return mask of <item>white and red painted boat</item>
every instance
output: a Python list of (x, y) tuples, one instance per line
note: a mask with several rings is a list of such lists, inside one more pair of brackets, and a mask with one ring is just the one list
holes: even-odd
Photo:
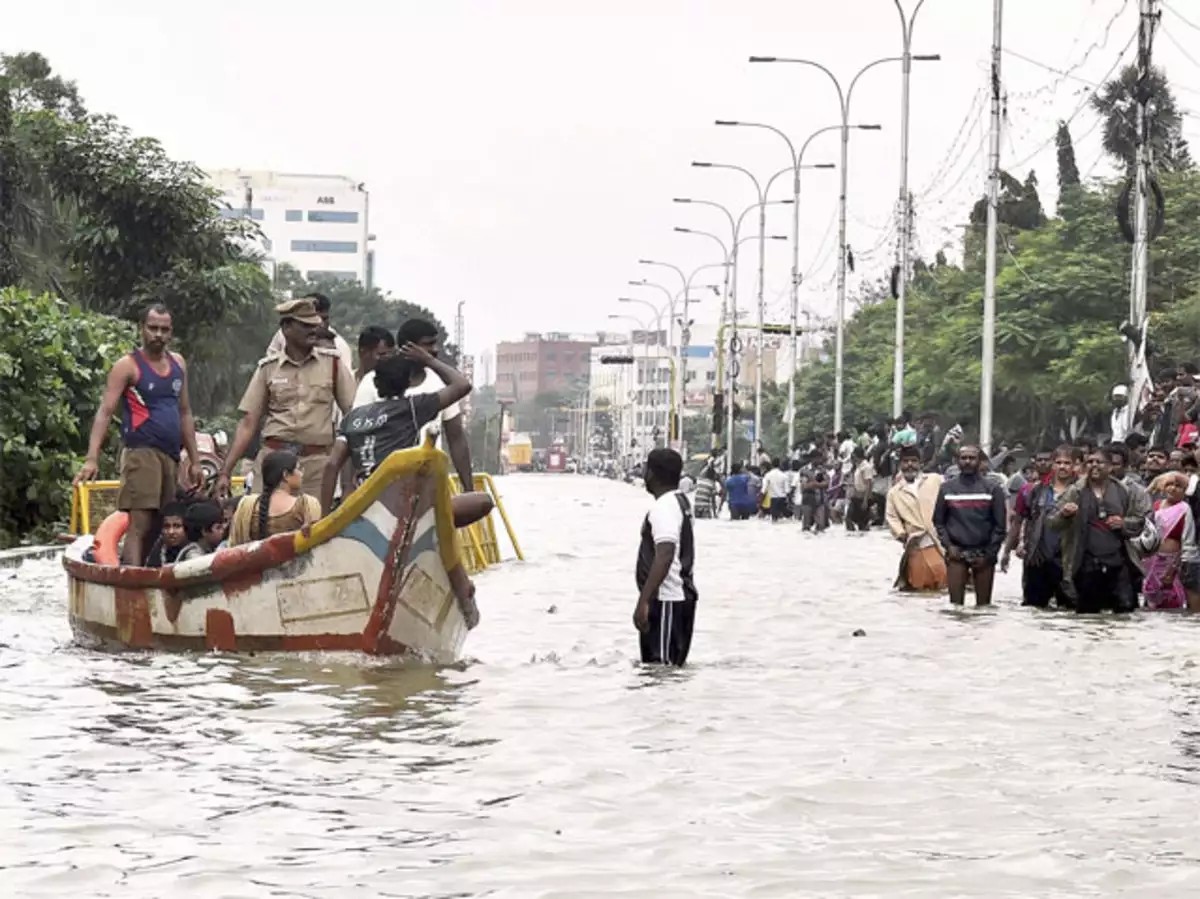
[(302, 531), (281, 534), (160, 569), (93, 564), (84, 559), (93, 538), (83, 536), (68, 547), (63, 562), (69, 578), (69, 617), (77, 640), (90, 645), (143, 650), (293, 651), (350, 650), (379, 655), (413, 654), (437, 662), (454, 661), (461, 650), (468, 628), (462, 609), (474, 607), (472, 584), (462, 566), (453, 521), (447, 457), (430, 446), (393, 453), (335, 512)]

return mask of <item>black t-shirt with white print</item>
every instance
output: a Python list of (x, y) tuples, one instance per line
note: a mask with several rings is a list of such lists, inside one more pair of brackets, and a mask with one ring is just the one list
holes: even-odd
[(437, 393), (386, 399), (353, 408), (342, 421), (341, 435), (347, 442), (358, 477), (365, 480), (392, 452), (417, 446), (421, 427), (436, 418), (441, 410)]

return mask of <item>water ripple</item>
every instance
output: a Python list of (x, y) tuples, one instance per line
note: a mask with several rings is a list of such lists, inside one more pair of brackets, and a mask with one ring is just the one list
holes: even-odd
[(634, 551), (647, 497), (625, 485), (579, 477), (527, 476), (501, 482), (531, 561), (486, 573), (477, 583), (484, 620), (460, 665), (437, 669), (341, 654), (222, 656), (104, 655), (70, 645), (63, 576), (56, 561), (35, 562), (0, 576), (0, 855), (6, 896), (503, 897), (570, 897), (1022, 896), (1195, 895), (1200, 886), (1200, 851), (1194, 837), (1200, 769), (1200, 620), (1173, 614), (1087, 619), (1017, 607), (1018, 573), (1001, 578), (996, 610), (949, 610), (944, 600), (894, 595), (895, 548), (883, 535), (810, 537), (770, 523), (698, 522), (700, 619), (690, 667), (682, 671), (648, 671), (638, 666), (632, 624)]

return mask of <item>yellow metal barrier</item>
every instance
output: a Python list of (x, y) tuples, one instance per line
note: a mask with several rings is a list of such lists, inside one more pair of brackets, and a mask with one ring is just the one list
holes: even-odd
[[(104, 519), (116, 509), (116, 499), (120, 484), (117, 480), (87, 482), (74, 487), (70, 520), (70, 535), (77, 536), (94, 533)], [(464, 565), (470, 573), (477, 573), (503, 561), (495, 523), (491, 514), (480, 521), (458, 532)], [(516, 558), (522, 561), (524, 557), (511, 522), (492, 478), (486, 473), (474, 474), (473, 490), (485, 493), (492, 499), (502, 521)], [(234, 477), (230, 488), (235, 495), (241, 495), (245, 478)], [(451, 492), (456, 495), (462, 492), (457, 476), (451, 475)]]
[[(476, 573), (503, 561), (493, 518), (489, 516), (459, 532), (464, 564), (471, 573)], [(473, 477), (473, 489), (478, 492), (484, 492), (491, 498), (502, 520), (517, 560), (523, 560), (524, 556), (498, 491), (491, 477), (485, 473), (475, 473)], [(452, 492), (456, 495), (462, 493), (461, 485), (457, 476), (451, 475)]]
[[(118, 480), (96, 480), (74, 486), (69, 528), (71, 536), (79, 536), (93, 533), (108, 515), (116, 510), (116, 500), (120, 485)], [(240, 494), (244, 484), (244, 477), (233, 477), (231, 481), (231, 488), (235, 494)], [(93, 494), (97, 494), (95, 503), (93, 503)]]

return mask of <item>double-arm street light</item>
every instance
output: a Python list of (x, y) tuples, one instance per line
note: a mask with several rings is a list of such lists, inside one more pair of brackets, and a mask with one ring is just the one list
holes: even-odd
[[(738, 316), (737, 309), (737, 282), (738, 248), (743, 241), (738, 237), (746, 214), (756, 209), (760, 209), (760, 234), (764, 235), (760, 240), (760, 245), (765, 239), (764, 225), (763, 218), (765, 205), (784, 205), (793, 203), (792, 199), (774, 201), (766, 200), (764, 192), (759, 191), (760, 200), (746, 207), (736, 218), (730, 210), (723, 205), (713, 201), (690, 198), (673, 198), (674, 203), (710, 206), (723, 212), (730, 223), (732, 239), (727, 258), (730, 273), (728, 299), (727, 307), (729, 319), (733, 324), (733, 334), (737, 334), (736, 324)], [(732, 375), (729, 379), (727, 423), (728, 421), (727, 453), (732, 453), (734, 431), (732, 410), (733, 398), (736, 375)], [(718, 360), (718, 381), (723, 383), (723, 358), (719, 355)], [(762, 316), (761, 279), (763, 253), (760, 249), (760, 321)], [(756, 416), (761, 414), (761, 395), (756, 397)], [(723, 355), (723, 342), (718, 348), (718, 353)], [(760, 438), (756, 425), (756, 440)], [(679, 229), (687, 233), (691, 233), (686, 229)], [(762, 355), (760, 350), (758, 356), (760, 361)], [(732, 363), (729, 367), (731, 373), (733, 368)], [(761, 339), (761, 320), (759, 332)], [(757, 425), (762, 421), (758, 418)]]
[[(820, 63), (808, 59), (752, 56), (748, 59), (752, 63), (789, 63), (803, 65), (818, 69), (831, 80), (838, 94), (841, 118), (841, 156), (840, 161), (839, 220), (835, 363), (834, 430), (841, 431), (843, 421), (845, 303), (846, 297), (847, 254), (846, 237), (846, 214), (848, 179), (848, 152), (850, 124), (850, 105), (854, 89), (862, 75), (874, 67), (891, 62), (903, 62), (907, 59), (924, 60), (938, 58), (906, 55), (902, 57), (885, 57), (866, 64), (851, 79), (848, 89), (843, 90), (841, 83), (831, 70)], [(881, 125), (855, 126), (861, 130), (880, 130)]]
[[(800, 172), (804, 168), (803, 159), (809, 145), (817, 136), (830, 131), (841, 130), (841, 125), (828, 126), (817, 130), (810, 134), (797, 152), (791, 139), (779, 128), (763, 123), (728, 120), (718, 120), (714, 123), (719, 126), (758, 128), (773, 132), (786, 142), (793, 165), (777, 174), (791, 172), (793, 176), (792, 260), (790, 298), (790, 349), (792, 360), (792, 371), (789, 380), (787, 416), (788, 426), (787, 450), (791, 452), (795, 439), (794, 411), (795, 401), (795, 378), (798, 365), (798, 294), (801, 278), (799, 270), (799, 217), (801, 182)], [(833, 164), (815, 164), (813, 168), (833, 169)], [(864, 126), (854, 125), (858, 129)]]

